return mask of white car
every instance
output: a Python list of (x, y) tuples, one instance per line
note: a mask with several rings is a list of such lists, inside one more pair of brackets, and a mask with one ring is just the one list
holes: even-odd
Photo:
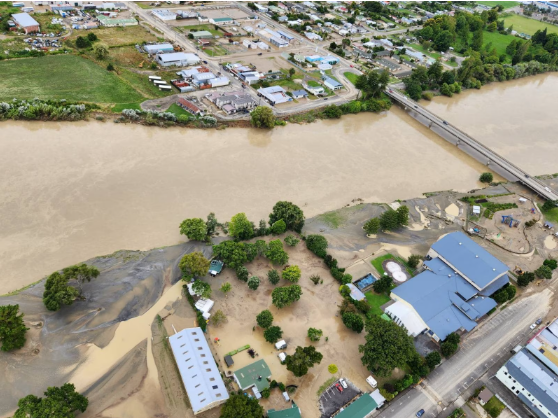
[(345, 390), (346, 388), (347, 390), (348, 386), (346, 382), (342, 377), (340, 380), (339, 378), (339, 382)]
[(532, 330), (534, 330), (537, 326), (535, 323), (531, 325), (530, 328)]

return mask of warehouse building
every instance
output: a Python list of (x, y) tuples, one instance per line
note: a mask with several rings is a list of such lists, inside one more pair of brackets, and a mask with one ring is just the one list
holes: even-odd
[(26, 34), (36, 32), (40, 32), (40, 26), (38, 22), (32, 17), (27, 13), (18, 13), (12, 15), (12, 18), (15, 23), (17, 27), (23, 29)]
[(185, 66), (198, 64), (200, 62), (200, 58), (196, 55), (192, 53), (176, 52), (175, 53), (157, 54), (156, 59), (159, 64), (166, 67), (171, 66)]
[(144, 49), (147, 53), (151, 55), (159, 53), (169, 53), (167, 52), (173, 53), (174, 49), (173, 45), (168, 43), (163, 43), (161, 44), (146, 45), (145, 44)]

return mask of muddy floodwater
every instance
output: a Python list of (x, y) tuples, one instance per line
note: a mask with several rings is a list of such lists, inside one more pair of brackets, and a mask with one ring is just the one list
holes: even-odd
[[(276, 200), (290, 200), (301, 206), (308, 217), (338, 208), (357, 198), (370, 202), (385, 202), (419, 196), (424, 192), (452, 189), (462, 191), (481, 186), (476, 179), (485, 168), (395, 107), (383, 115), (362, 114), (305, 125), (290, 125), (269, 131), (246, 129), (207, 130), (165, 129), (91, 121), (78, 123), (4, 122), (0, 124), (0, 240), (0, 295), (38, 280), (53, 271), (88, 258), (122, 249), (145, 249), (173, 244), (183, 240), (178, 231), (179, 222), (186, 217), (204, 216), (213, 211), (222, 222), (239, 212), (245, 212), (256, 223), (267, 216)], [(534, 174), (557, 172), (558, 143), (553, 142), (558, 122), (552, 113), (558, 90), (558, 75), (543, 75), (507, 83), (498, 83), (448, 99), (436, 99), (429, 107)]]

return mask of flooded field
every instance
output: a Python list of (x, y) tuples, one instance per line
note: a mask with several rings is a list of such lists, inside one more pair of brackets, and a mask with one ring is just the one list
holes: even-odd
[(223, 222), (238, 212), (245, 212), (256, 223), (267, 216), (277, 200), (290, 200), (301, 206), (308, 217), (341, 207), (358, 197), (368, 202), (385, 202), (418, 196), (424, 192), (450, 189), (467, 190), (480, 186), (477, 180), (484, 167), (406, 115), (401, 109), (395, 107), (384, 115), (364, 114), (305, 125), (291, 125), (270, 131), (247, 129), (207, 130), (165, 129), (97, 122), (61, 123), (1, 122), (0, 150), (0, 267), (4, 273), (0, 281), (0, 294), (20, 288), (70, 264), (121, 249), (147, 249), (181, 242), (177, 227), (185, 217), (204, 216), (213, 211)]

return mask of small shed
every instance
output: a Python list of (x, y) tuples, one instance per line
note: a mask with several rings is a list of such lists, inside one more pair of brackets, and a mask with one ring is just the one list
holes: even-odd
[(473, 214), (478, 215), (480, 215), (481, 209), (481, 207), (476, 205), (474, 206), (473, 207)]
[(548, 229), (552, 229), (554, 226), (553, 224), (549, 222), (545, 222), (544, 225), (544, 227)]
[(224, 360), (227, 366), (227, 367), (231, 367), (234, 363), (233, 357), (229, 355), (225, 355), (227, 356), (224, 356)]
[(480, 405), (484, 405), (493, 397), (493, 393), (489, 390), (486, 387), (485, 389), (481, 391), (478, 397), (479, 401)]

